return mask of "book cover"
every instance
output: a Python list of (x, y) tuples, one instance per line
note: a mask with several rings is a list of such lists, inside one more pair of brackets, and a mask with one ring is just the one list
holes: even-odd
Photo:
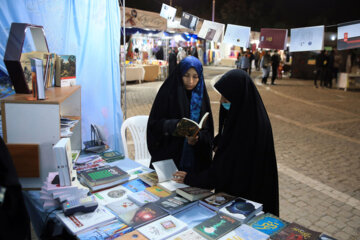
[(294, 239), (299, 240), (318, 240), (319, 237), (321, 233), (309, 229), (303, 226), (293, 222), (294, 223), (291, 223), (279, 232), (272, 236), (271, 239), (276, 240), (290, 240)]
[(100, 155), (105, 161), (109, 163), (120, 160), (124, 159), (124, 154), (123, 156), (120, 152), (116, 151), (106, 151), (108, 152), (104, 152), (100, 154)]
[(218, 214), (213, 217), (205, 221), (194, 227), (194, 230), (204, 237), (211, 240), (220, 238), (221, 237), (234, 229), (240, 225), (241, 223), (229, 216), (221, 214)]
[(319, 236), (319, 240), (338, 240), (330, 236), (323, 233)]
[(137, 228), (154, 221), (158, 219), (167, 215), (168, 215), (168, 213), (153, 203), (149, 203), (137, 209), (131, 210), (119, 216), (124, 223), (136, 229)]
[(152, 186), (145, 189), (145, 191), (146, 191), (161, 198), (167, 197), (171, 195), (170, 193), (166, 191), (162, 188), (158, 186)]
[(266, 234), (271, 236), (282, 230), (282, 229), (288, 225), (289, 224), (285, 221), (274, 215), (269, 213), (265, 213), (254, 218), (249, 222), (247, 224), (255, 229), (260, 231)]
[(113, 222), (103, 226), (100, 226), (80, 234), (76, 237), (80, 240), (85, 240), (104, 239), (108, 239), (106, 240), (114, 239), (127, 233), (133, 230), (131, 228), (117, 220)]
[(32, 87), (32, 90), (33, 96), (35, 99), (42, 100), (46, 99), (45, 94), (44, 76), (42, 59), (36, 58), (32, 58), (30, 59), (31, 65)]
[(129, 181), (123, 184), (122, 186), (126, 188), (132, 192), (137, 192), (144, 191), (149, 185), (143, 182), (143, 181), (139, 179), (136, 179)]
[(127, 172), (130, 176), (130, 180), (138, 178), (139, 175), (142, 174), (153, 172), (154, 172), (154, 170), (144, 166), (141, 167), (129, 170)]
[(241, 226), (235, 229), (229, 233), (220, 238), (219, 240), (237, 240), (241, 239), (254, 240), (266, 240), (270, 239), (270, 236), (255, 229), (245, 224), (242, 224)]
[(183, 188), (180, 188), (176, 189), (176, 193), (182, 196), (191, 201), (199, 200), (200, 199), (204, 198), (213, 194), (214, 193), (209, 190), (195, 187), (187, 187)]
[(130, 193), (128, 196), (128, 198), (136, 203), (137, 205), (142, 206), (148, 203), (158, 201), (160, 198), (152, 194), (145, 191), (139, 191), (141, 192)]
[(188, 200), (178, 195), (174, 194), (171, 195), (171, 196), (164, 198), (155, 203), (170, 214), (173, 214), (180, 211), (190, 207), (195, 204), (197, 203), (195, 202), (191, 202)]
[(197, 123), (193, 120), (186, 118), (182, 118), (177, 124), (176, 128), (173, 133), (174, 136), (183, 136), (181, 137), (190, 136), (195, 136), (200, 130), (205, 123), (209, 115), (208, 111), (207, 113), (205, 113), (199, 123)]
[(187, 227), (186, 223), (182, 222), (183, 221), (177, 219), (170, 215), (162, 218), (139, 228), (140, 229), (137, 230), (150, 239), (159, 240), (167, 239), (172, 236), (187, 228)]
[(235, 199), (237, 197), (221, 192), (220, 193), (216, 193), (202, 200), (200, 200), (200, 203), (207, 207), (208, 207), (216, 211), (218, 211), (224, 206), (228, 203)]
[(109, 209), (114, 213), (119, 216), (123, 215), (130, 211), (135, 210), (140, 208), (139, 206), (132, 201), (127, 198), (123, 198), (123, 199), (116, 201), (106, 205), (107, 208)]
[(251, 218), (257, 213), (261, 211), (262, 211), (262, 204), (256, 202), (241, 198), (237, 198), (226, 205), (219, 210), (221, 212), (232, 217), (233, 217), (242, 223), (246, 222)]
[(158, 182), (158, 177), (156, 171), (148, 173), (140, 174), (137, 176), (143, 181), (151, 186), (156, 185)]
[(168, 239), (171, 240), (205, 240), (205, 238), (200, 235), (192, 229), (189, 229), (184, 232), (182, 232)]
[(133, 231), (125, 234), (125, 235), (115, 238), (114, 240), (135, 240), (133, 239), (140, 240), (148, 240), (148, 238), (146, 237), (138, 231), (136, 230)]
[(173, 215), (177, 218), (188, 224), (189, 228), (192, 228), (199, 224), (216, 215), (216, 212), (215, 212), (204, 206), (200, 204), (195, 204), (188, 208)]
[(83, 179), (88, 186), (95, 186), (104, 184), (108, 183), (122, 179), (129, 178), (129, 176), (126, 172), (115, 166), (107, 166), (100, 168), (96, 168), (83, 171), (79, 174), (82, 179), (83, 177)]
[(59, 87), (72, 86), (76, 84), (76, 59), (75, 55), (57, 55), (57, 57), (55, 63), (55, 73), (56, 71), (55, 78), (55, 83), (57, 87)]
[(125, 188), (123, 186), (119, 185), (112, 188), (101, 191), (94, 193), (93, 194), (100, 205), (106, 205), (110, 203), (115, 202), (127, 197), (127, 194), (131, 191), (129, 191)]

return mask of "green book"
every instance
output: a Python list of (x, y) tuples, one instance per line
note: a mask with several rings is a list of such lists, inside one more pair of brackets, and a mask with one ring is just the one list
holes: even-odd
[(106, 151), (108, 152), (104, 152), (99, 155), (102, 157), (103, 161), (104, 160), (109, 163), (120, 160), (124, 159), (124, 155), (120, 154), (118, 151)]

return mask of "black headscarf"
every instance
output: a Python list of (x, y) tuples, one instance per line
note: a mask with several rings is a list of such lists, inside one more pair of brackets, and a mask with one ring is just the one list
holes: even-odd
[(258, 202), (263, 204), (264, 211), (279, 215), (278, 179), (276, 159), (271, 124), (261, 98), (254, 83), (247, 73), (241, 70), (231, 70), (224, 75), (214, 86), (225, 98), (231, 102), (231, 106), (228, 113), (212, 166), (199, 174), (188, 174), (185, 179), (185, 184), (206, 188), (214, 188), (218, 192), (222, 191), (237, 196)]
[[(194, 157), (195, 161), (194, 172), (198, 172), (209, 167), (211, 163), (212, 155), (213, 128), (213, 121), (212, 117), (209, 97), (205, 85), (201, 64), (199, 60), (193, 57), (186, 57), (180, 63), (165, 81), (161, 87), (154, 101), (149, 117), (147, 128), (147, 141), (148, 149), (151, 155), (151, 162), (168, 159), (173, 159), (179, 170), (183, 170), (180, 165), (185, 138), (172, 136), (172, 134), (179, 120), (184, 117), (193, 119), (194, 113), (190, 115), (190, 101), (199, 98), (194, 98), (194, 91), (201, 85), (202, 89), (200, 112), (196, 114), (200, 120), (206, 112), (210, 112), (209, 117), (205, 125), (199, 133), (199, 139), (197, 143), (193, 148)], [(199, 83), (190, 93), (185, 89), (182, 78), (183, 74), (190, 68), (195, 68), (199, 77)]]

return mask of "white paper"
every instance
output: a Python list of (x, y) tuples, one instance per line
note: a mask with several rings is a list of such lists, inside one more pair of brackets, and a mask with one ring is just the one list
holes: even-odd
[(246, 48), (250, 45), (249, 44), (251, 29), (250, 27), (241, 26), (237, 25), (227, 24), (227, 26), (223, 42), (231, 44), (237, 46), (241, 47)]
[(162, 6), (161, 13), (160, 11), (160, 16), (168, 20), (173, 21), (175, 17), (176, 13), (176, 8), (174, 8), (168, 5), (163, 3)]
[(324, 25), (320, 26), (317, 26), (291, 29), (291, 33), (290, 46), (289, 48), (290, 52), (311, 51), (323, 50), (324, 44)]
[(162, 182), (171, 180), (173, 178), (173, 174), (178, 170), (173, 160), (171, 159), (167, 160), (166, 160), (154, 162), (152, 164), (158, 176), (158, 179), (159, 183)]
[(225, 25), (220, 23), (204, 20), (203, 24), (199, 32), (198, 36), (201, 38), (211, 41), (218, 42), (222, 42), (222, 38), (225, 27)]

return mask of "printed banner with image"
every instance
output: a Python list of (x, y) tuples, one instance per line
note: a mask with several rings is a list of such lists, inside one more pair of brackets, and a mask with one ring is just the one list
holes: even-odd
[(317, 26), (291, 29), (290, 47), (289, 48), (290, 52), (311, 51), (323, 50), (324, 44), (324, 32), (325, 26), (323, 25), (321, 26)]
[(195, 16), (185, 12), (183, 12), (182, 15), (180, 23), (180, 25), (190, 29), (194, 31), (196, 30), (196, 26), (199, 19), (199, 18)]
[(177, 9), (168, 5), (163, 3), (162, 6), (161, 13), (160, 11), (160, 16), (168, 20), (173, 21), (175, 17)]
[[(157, 13), (130, 8), (125, 7), (125, 27), (130, 27), (146, 29), (159, 30), (166, 30), (167, 26), (167, 20), (161, 17), (160, 17), (159, 13)], [(123, 10), (123, 7), (121, 7), (121, 14)]]
[(260, 40), (259, 48), (264, 48), (282, 50), (286, 49), (287, 38), (287, 34), (288, 30), (286, 29), (280, 29), (266, 28), (262, 28), (261, 30), (260, 37), (259, 42)]
[(350, 23), (346, 23), (338, 24), (337, 43), (337, 49), (340, 50), (350, 49), (355, 48), (359, 48), (360, 46), (360, 20), (358, 21), (354, 21)]
[(247, 48), (249, 45), (251, 28), (249, 27), (241, 26), (237, 25), (227, 24), (227, 26), (223, 42), (228, 43), (233, 45), (238, 46), (245, 48)]
[(211, 41), (218, 42), (222, 42), (222, 38), (225, 27), (225, 25), (220, 23), (204, 20), (203, 24), (198, 35), (198, 37)]

